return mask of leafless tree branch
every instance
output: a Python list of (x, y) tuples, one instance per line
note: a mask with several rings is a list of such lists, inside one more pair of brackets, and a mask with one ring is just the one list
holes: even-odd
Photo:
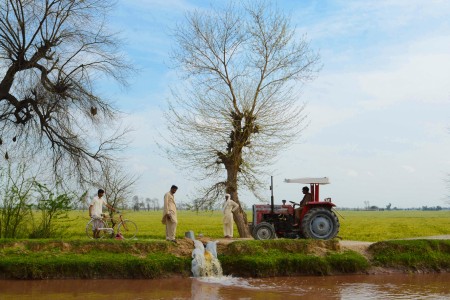
[[(197, 201), (208, 204), (221, 194), (216, 190), (222, 186), (239, 204), (238, 187), (245, 187), (256, 194), (261, 186), (260, 177), (281, 151), (291, 144), (295, 137), (299, 136), (306, 125), (304, 107), (298, 100), (298, 84), (313, 79), (318, 71), (319, 56), (311, 50), (305, 37), (297, 37), (288, 17), (264, 0), (254, 3), (250, 1), (243, 5), (231, 4), (227, 8), (209, 12), (196, 11), (187, 14), (186, 21), (176, 28), (174, 34), (178, 46), (173, 53), (173, 59), (186, 80), (184, 87), (173, 90), (173, 97), (169, 102), (166, 114), (167, 128), (170, 133), (162, 147), (170, 159), (192, 174), (198, 174), (197, 179), (212, 183)], [(234, 215), (241, 236), (248, 236), (245, 213), (242, 210)]]
[(0, 0), (0, 136), (3, 141), (2, 147), (11, 151), (18, 146), (47, 155), (53, 165), (57, 175), (75, 172), (81, 181), (93, 174), (100, 164), (111, 158), (111, 151), (121, 148), (125, 130), (111, 137), (106, 137), (105, 130), (114, 127), (120, 113), (108, 101), (98, 96), (94, 88), (94, 81), (101, 76), (111, 77), (126, 86), (126, 77), (133, 71), (119, 50), (119, 40), (115, 35), (108, 32), (105, 23), (106, 15), (112, 5), (112, 1), (86, 0), (82, 1), (64, 0)]

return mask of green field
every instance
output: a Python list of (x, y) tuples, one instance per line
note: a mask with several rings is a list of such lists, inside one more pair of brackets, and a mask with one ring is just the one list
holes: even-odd
[[(240, 240), (229, 243), (221, 243), (218, 247), (218, 256), (225, 275), (252, 277), (347, 274), (366, 274), (372, 267), (395, 269), (402, 272), (450, 272), (450, 240), (400, 240), (406, 238), (450, 234), (450, 211), (381, 211), (377, 212), (359, 211), (342, 211), (340, 215), (341, 229), (339, 236), (345, 240), (355, 240), (377, 242), (367, 248), (367, 256), (359, 252), (341, 248), (339, 241), (335, 239), (326, 241), (307, 239), (280, 239), (264, 241)], [(86, 211), (71, 211), (70, 216), (70, 225), (63, 238), (43, 239), (0, 239), (0, 277), (19, 279), (80, 278), (164, 278), (174, 276), (191, 276), (192, 242), (187, 239), (181, 239), (186, 231), (191, 230), (213, 239), (222, 237), (222, 215), (220, 211), (198, 213), (186, 211), (179, 211), (178, 244), (165, 241), (165, 227), (160, 223), (162, 211), (142, 212), (126, 212), (125, 216), (139, 225), (140, 230), (137, 241), (108, 239), (94, 240), (88, 238), (85, 233), (85, 225), (88, 220)]]
[(344, 211), (339, 213), (344, 217), (340, 218), (341, 228), (339, 236), (346, 240), (352, 240), (369, 241), (373, 242), (386, 240), (441, 235), (450, 235), (450, 211)]
[[(387, 240), (450, 234), (450, 211), (339, 211), (340, 227), (339, 237), (345, 240), (369, 241), (373, 242)], [(204, 212), (178, 211), (178, 220), (177, 237), (184, 237), (185, 232), (191, 230), (196, 234), (202, 233), (205, 237), (218, 238), (223, 237), (222, 224), (222, 211)], [(161, 223), (162, 211), (145, 211), (133, 212), (124, 212), (124, 217), (133, 221), (139, 226), (138, 239), (165, 239), (165, 227)], [(85, 225), (88, 220), (88, 211), (72, 211), (70, 215), (70, 227), (64, 237), (71, 238), (86, 238), (85, 231)], [(248, 212), (248, 220), (252, 219), (251, 212)], [(234, 236), (238, 237), (236, 226)]]

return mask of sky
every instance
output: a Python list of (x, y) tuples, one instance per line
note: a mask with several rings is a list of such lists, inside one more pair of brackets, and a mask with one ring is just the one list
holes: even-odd
[[(302, 185), (284, 183), (284, 178), (315, 177), (329, 177), (331, 184), (321, 187), (321, 198), (330, 197), (338, 207), (364, 208), (367, 204), (385, 208), (390, 202), (393, 207), (404, 208), (428, 206), (449, 206), (450, 140), (450, 38), (450, 1), (417, 0), (365, 1), (348, 1), (281, 0), (272, 2), (288, 14), (299, 35), (306, 34), (312, 49), (320, 53), (322, 68), (315, 80), (306, 84), (303, 88), (299, 104), (306, 103), (309, 125), (289, 149), (281, 152), (275, 164), (268, 167), (274, 177), (274, 191), (275, 203), (284, 200), (300, 202)], [(178, 184), (177, 201), (189, 202), (197, 186), (183, 170), (179, 170), (161, 154), (155, 144), (159, 137), (158, 132), (164, 134), (164, 121), (162, 113), (170, 96), (169, 87), (179, 79), (170, 63), (170, 51), (176, 46), (170, 32), (176, 23), (182, 20), (186, 11), (210, 9), (211, 3), (223, 5), (228, 1), (174, 0), (121, 0), (112, 11), (109, 24), (112, 30), (119, 32), (124, 42), (123, 51), (140, 72), (131, 78), (128, 89), (119, 89), (108, 82), (100, 83), (102, 93), (114, 101), (124, 113), (124, 123), (133, 126), (128, 149), (123, 153), (125, 168), (131, 173), (140, 175), (135, 194), (145, 198), (162, 198), (172, 184)], [(249, 206), (258, 202), (254, 196), (243, 192), (240, 200)], [(270, 201), (270, 192), (268, 188), (263, 194)], [(270, 178), (263, 179), (269, 188)]]

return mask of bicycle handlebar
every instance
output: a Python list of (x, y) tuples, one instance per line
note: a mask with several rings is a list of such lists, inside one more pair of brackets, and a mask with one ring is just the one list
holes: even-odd
[[(101, 216), (90, 216), (89, 219), (101, 219), (99, 220), (106, 218), (110, 218), (110, 216), (102, 213)], [(117, 210), (116, 209), (115, 213), (120, 214), (121, 214), (121, 211)]]

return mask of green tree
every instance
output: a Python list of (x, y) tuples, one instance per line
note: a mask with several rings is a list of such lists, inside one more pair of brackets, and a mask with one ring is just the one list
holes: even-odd
[(46, 238), (55, 237), (63, 234), (68, 225), (64, 224), (64, 221), (69, 221), (67, 212), (73, 208), (72, 200), (76, 198), (66, 193), (59, 193), (52, 190), (44, 184), (35, 181), (33, 185), (38, 195), (36, 208), (39, 214), (40, 213), (38, 224), (34, 226), (32, 233), (30, 235), (31, 238)]

